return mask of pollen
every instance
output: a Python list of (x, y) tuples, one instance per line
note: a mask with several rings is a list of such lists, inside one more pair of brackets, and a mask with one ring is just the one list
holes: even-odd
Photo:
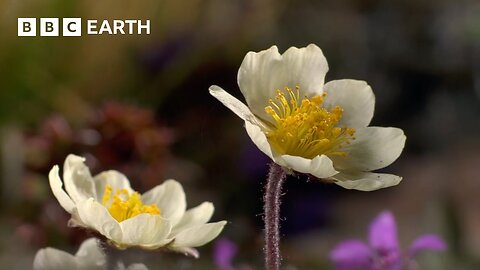
[(346, 156), (346, 152), (342, 151), (342, 147), (349, 144), (351, 140), (354, 140), (355, 129), (347, 127), (340, 127), (339, 124), (343, 114), (343, 109), (339, 106), (335, 106), (329, 110), (322, 107), (326, 94), (309, 98), (305, 97), (300, 101), (299, 86), (293, 90), (287, 87), (283, 91), (277, 90), (275, 98), (269, 100), (269, 105), (265, 107), (265, 112), (271, 116), (273, 120), (273, 124), (271, 128), (267, 129), (266, 134), (268, 140), (272, 146), (278, 153), (310, 158), (323, 154), (329, 156)]
[(160, 215), (160, 209), (154, 204), (146, 205), (141, 201), (141, 197), (139, 193), (135, 192), (130, 193), (127, 189), (120, 189), (116, 190), (114, 194), (111, 185), (106, 185), (102, 200), (102, 204), (106, 207), (113, 218), (120, 222), (144, 213), (155, 215)]

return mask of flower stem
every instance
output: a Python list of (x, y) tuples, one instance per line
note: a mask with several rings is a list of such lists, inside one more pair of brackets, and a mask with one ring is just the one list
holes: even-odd
[(286, 171), (279, 165), (272, 162), (270, 168), (265, 189), (264, 200), (265, 245), (264, 249), (265, 257), (265, 266), (266, 270), (279, 270), (281, 259), (279, 247), (280, 243), (279, 231), (280, 207), (281, 201), (280, 201), (282, 185), (286, 178)]
[(103, 249), (105, 255), (106, 261), (106, 270), (113, 270), (117, 269), (120, 256), (120, 251), (116, 249), (109, 244), (105, 241), (99, 240), (101, 241), (101, 245)]

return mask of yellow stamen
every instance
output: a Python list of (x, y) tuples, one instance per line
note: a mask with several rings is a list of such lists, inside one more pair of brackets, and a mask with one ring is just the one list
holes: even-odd
[(117, 189), (112, 199), (112, 188), (110, 185), (106, 185), (102, 200), (102, 204), (107, 208), (113, 218), (115, 218), (119, 223), (125, 220), (136, 216), (140, 214), (146, 213), (154, 215), (160, 215), (160, 209), (154, 204), (148, 205), (144, 205), (142, 201), (139, 193), (135, 192), (131, 193), (126, 189)]
[(350, 140), (354, 139), (355, 129), (346, 127), (339, 127), (338, 124), (341, 119), (343, 114), (343, 110), (340, 106), (336, 106), (329, 111), (322, 106), (326, 94), (319, 96), (315, 96), (309, 99), (306, 97), (300, 101), (299, 92), (299, 87), (296, 87), (295, 91), (286, 86), (285, 91), (276, 90), (275, 100), (269, 99), (269, 105), (265, 107), (265, 112), (271, 116), (274, 124), (272, 128), (266, 131), (267, 138), (275, 150), (281, 154), (286, 154), (308, 158), (312, 158), (320, 154), (330, 155), (345, 156), (346, 152), (340, 150), (343, 146), (350, 143)]

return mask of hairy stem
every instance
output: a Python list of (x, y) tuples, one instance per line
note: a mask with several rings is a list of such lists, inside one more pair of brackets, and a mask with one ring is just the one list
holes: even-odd
[(281, 259), (279, 246), (280, 242), (279, 232), (280, 208), (281, 203), (280, 199), (282, 190), (282, 185), (286, 178), (286, 171), (279, 165), (272, 162), (270, 168), (265, 189), (264, 200), (265, 245), (264, 249), (265, 257), (265, 266), (266, 270), (279, 270)]
[(104, 240), (100, 240), (101, 245), (106, 259), (106, 270), (113, 270), (117, 269), (120, 256), (120, 251), (113, 247)]

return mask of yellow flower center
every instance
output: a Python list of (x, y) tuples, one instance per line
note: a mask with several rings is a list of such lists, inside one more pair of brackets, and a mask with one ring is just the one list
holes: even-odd
[(110, 185), (106, 185), (102, 200), (102, 204), (107, 208), (113, 218), (115, 218), (119, 223), (125, 220), (136, 216), (140, 214), (146, 213), (155, 215), (159, 215), (160, 211), (157, 205), (153, 204), (149, 205), (145, 205), (142, 203), (140, 194), (136, 192), (131, 193), (131, 195), (127, 189), (120, 189), (116, 190), (112, 199), (112, 188)]
[(329, 155), (345, 156), (347, 152), (341, 151), (341, 148), (354, 138), (355, 129), (346, 127), (339, 127), (338, 125), (343, 113), (343, 109), (339, 106), (333, 107), (330, 111), (322, 106), (326, 94), (319, 96), (315, 96), (310, 99), (306, 97), (300, 101), (299, 92), (299, 87), (294, 91), (286, 86), (285, 91), (277, 90), (274, 102), (273, 98), (269, 100), (269, 106), (265, 106), (266, 113), (273, 117), (274, 122), (273, 127), (266, 131), (266, 137), (274, 149), (277, 153), (303, 157), (309, 159), (322, 154)]

